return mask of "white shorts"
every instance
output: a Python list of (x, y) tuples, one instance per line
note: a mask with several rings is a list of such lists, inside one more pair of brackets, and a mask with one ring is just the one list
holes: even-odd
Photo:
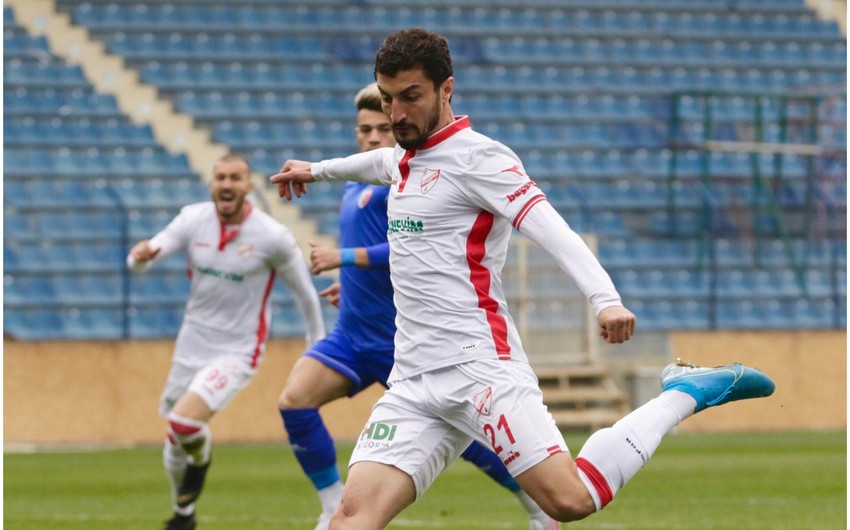
[(191, 363), (184, 359), (175, 359), (173, 363), (160, 399), (159, 415), (166, 417), (180, 397), (188, 391), (198, 394), (212, 411), (220, 411), (243, 389), (250, 383), (257, 371), (244, 356), (220, 356), (207, 361), (197, 360)]
[(473, 361), (429, 372), (396, 382), (377, 402), (352, 454), (350, 465), (363, 461), (372, 461), (394, 466), (411, 476), (415, 484), (417, 497), (427, 489), (443, 469), (463, 452), (473, 439), (494, 450), (515, 477), (552, 455), (568, 451), (562, 435), (543, 402), (537, 379), (530, 367), (524, 363), (486, 359)]

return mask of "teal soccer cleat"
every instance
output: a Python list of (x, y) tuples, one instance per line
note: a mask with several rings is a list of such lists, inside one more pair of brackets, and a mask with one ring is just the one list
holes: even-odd
[(675, 363), (669, 364), (661, 374), (661, 383), (663, 390), (677, 390), (691, 395), (697, 403), (695, 412), (699, 412), (705, 408), (724, 404), (732, 401), (770, 396), (775, 388), (773, 381), (766, 375), (757, 370), (738, 363), (713, 368), (696, 366), (678, 359)]

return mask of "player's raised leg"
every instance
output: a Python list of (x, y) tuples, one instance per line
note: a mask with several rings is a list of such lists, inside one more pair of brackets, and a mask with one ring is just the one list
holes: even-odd
[(325, 530), (342, 497), (343, 486), (337, 466), (335, 445), (318, 411), (320, 406), (347, 395), (352, 385), (351, 380), (312, 357), (302, 356), (296, 363), (279, 398), (280, 413), (296, 458), (305, 473), (316, 489), (321, 503), (322, 510), (315, 530)]
[[(662, 394), (627, 415), (611, 427), (597, 431), (589, 438), (573, 463), (564, 455), (556, 455), (537, 465), (518, 477), (518, 482), (551, 516), (563, 521), (581, 519), (605, 507), (615, 495), (646, 463), (660, 444), (663, 436), (684, 419), (706, 408), (738, 400), (770, 396), (775, 387), (770, 378), (758, 370), (737, 364), (711, 368), (696, 367), (679, 361), (668, 366), (662, 374)], [(588, 493), (593, 503), (587, 503)], [(576, 481), (576, 476), (580, 480), (581, 488)], [(559, 476), (564, 481), (559, 486)]]

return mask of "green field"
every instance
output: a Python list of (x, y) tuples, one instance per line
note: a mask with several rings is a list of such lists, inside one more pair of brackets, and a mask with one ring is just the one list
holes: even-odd
[[(846, 528), (846, 442), (844, 433), (792, 433), (761, 435), (670, 435), (644, 470), (622, 490), (604, 512), (565, 526), (570, 529), (689, 530), (826, 530)], [(160, 464), (160, 448), (141, 448), (91, 452), (52, 452), (4, 455), (4, 521), (6, 530), (158, 529), (169, 515), (166, 480)], [(200, 530), (312, 529), (319, 503), (286, 445), (223, 445), (214, 447), (214, 461), (203, 499), (199, 502)], [(527, 529), (521, 508), (512, 496), (470, 465), (459, 460), (444, 473), (422, 499), (399, 516), (389, 528), (488, 529)], [(568, 443), (575, 454), (583, 438), (568, 435)], [(341, 449), (340, 462), (347, 462), (350, 446)]]

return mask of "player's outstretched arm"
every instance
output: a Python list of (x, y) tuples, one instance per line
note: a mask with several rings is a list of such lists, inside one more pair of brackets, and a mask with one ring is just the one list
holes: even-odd
[(270, 183), (277, 185), (279, 196), (291, 201), (293, 196), (300, 197), (307, 192), (307, 183), (316, 182), (311, 171), (312, 163), (307, 161), (295, 160), (290, 159), (285, 162), (279, 172), (269, 178)]
[(162, 248), (153, 248), (150, 244), (150, 240), (142, 240), (137, 242), (130, 251), (130, 255), (138, 262), (145, 262), (154, 259), (161, 249)]
[(570, 274), (593, 306), (600, 328), (600, 336), (608, 343), (622, 343), (630, 339), (635, 330), (636, 318), (634, 314), (623, 306), (620, 296), (607, 273), (579, 235), (574, 232), (565, 221), (545, 199), (533, 205), (526, 215), (520, 227), (520, 231), (546, 250), (555, 258), (561, 269)]
[(132, 247), (127, 256), (126, 261), (128, 268), (135, 272), (145, 272), (150, 266), (152, 260), (161, 252), (161, 247), (153, 247), (149, 240), (141, 240)]

